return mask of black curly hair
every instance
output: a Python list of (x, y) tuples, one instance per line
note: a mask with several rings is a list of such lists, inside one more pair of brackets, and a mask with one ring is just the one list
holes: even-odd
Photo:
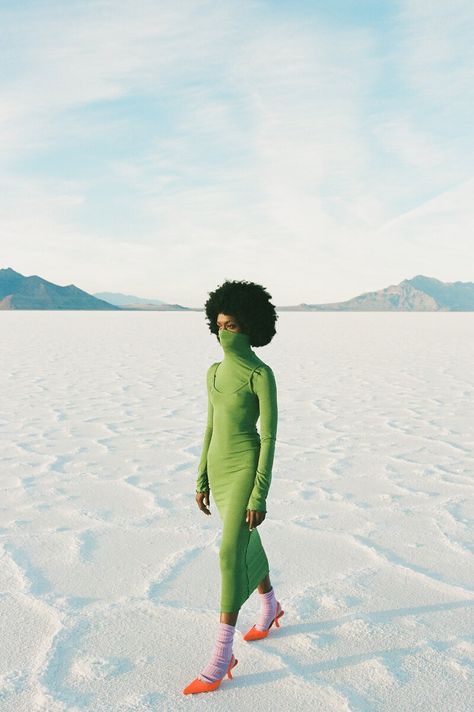
[(238, 281), (226, 280), (223, 284), (218, 286), (214, 291), (208, 292), (209, 298), (205, 303), (205, 311), (210, 331), (218, 337), (217, 317), (220, 313), (234, 316), (238, 322), (242, 332), (248, 334), (250, 341), (250, 345), (255, 347), (267, 345), (276, 333), (275, 324), (278, 317), (274, 305), (269, 301), (272, 297), (264, 287), (258, 284), (244, 280)]

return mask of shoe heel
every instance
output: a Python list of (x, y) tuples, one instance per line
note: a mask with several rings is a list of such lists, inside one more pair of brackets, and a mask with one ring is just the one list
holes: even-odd
[(280, 624), (278, 620), (280, 617), (284, 615), (284, 611), (282, 609), (279, 614), (276, 616), (274, 620), (276, 627), (280, 627)]
[(231, 670), (233, 668), (237, 665), (238, 661), (238, 659), (237, 659), (233, 656), (229, 664), (227, 671), (227, 675), (229, 679), (233, 679), (233, 676)]

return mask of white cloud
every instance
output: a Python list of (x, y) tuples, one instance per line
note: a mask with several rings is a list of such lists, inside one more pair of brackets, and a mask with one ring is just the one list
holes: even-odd
[(408, 263), (414, 266), (410, 271), (411, 276), (419, 272), (447, 281), (473, 281), (472, 269), (473, 257), (474, 207), (472, 197), (474, 193), (474, 179), (470, 179), (439, 194), (385, 224), (379, 232), (380, 251), (390, 255), (392, 266), (398, 270)]
[(410, 210), (385, 224), (381, 230), (383, 232), (405, 229), (410, 225), (412, 229), (421, 229), (431, 234), (431, 239), (439, 237), (453, 237), (448, 233), (459, 231), (457, 238), (465, 241), (465, 246), (472, 245), (472, 236), (474, 224), (474, 179), (470, 179), (424, 202), (415, 208)]
[(439, 145), (422, 127), (415, 126), (408, 116), (401, 115), (396, 118), (382, 123), (375, 128), (374, 132), (386, 151), (394, 155), (394, 160), (424, 171), (429, 171), (449, 162), (449, 150), (444, 144)]
[(472, 39), (474, 32), (474, 14), (472, 2), (468, 0), (452, 0), (445, 2), (438, 0), (402, 0), (400, 18), (403, 34), (403, 38), (400, 48), (400, 54), (403, 59), (404, 79), (424, 96), (435, 101), (440, 110), (450, 111), (469, 106), (473, 96), (472, 68), (474, 64), (474, 46)]
[[(221, 281), (223, 272), (276, 285), (271, 289), (278, 303), (339, 300), (370, 288), (369, 280), (392, 283), (424, 270), (428, 240), (416, 238), (434, 229), (432, 210), (407, 219), (395, 217), (467, 177), (470, 168), (456, 136), (455, 110), (462, 124), (467, 93), (472, 83), (462, 58), (471, 11), (466, 3), (455, 0), (457, 18), (446, 17), (440, 3), (405, 2), (395, 31), (400, 43), (381, 57), (377, 28), (321, 23), (316, 14), (280, 17), (268, 3), (156, 2), (141, 0), (32, 6), (0, 13), (8, 37), (11, 74), (1, 83), (0, 142), (9, 161), (0, 170), (0, 180), (9, 192), (0, 220), (10, 267), (38, 272), (43, 267), (66, 279), (92, 291), (106, 289), (140, 293), (189, 304), (198, 304), (211, 283)], [(129, 185), (130, 237), (114, 237), (114, 223), (85, 227), (80, 220), (93, 198), (88, 179), (65, 174), (60, 178), (11, 171), (16, 161), (59, 144), (67, 149), (79, 141), (123, 136), (129, 120), (131, 138), (134, 121), (125, 113), (84, 119), (81, 109), (93, 103), (136, 96), (158, 97), (165, 108), (173, 109), (172, 125), (164, 132), (148, 127), (144, 150), (134, 157), (110, 156), (100, 181)], [(431, 240), (430, 266), (434, 277), (450, 264), (453, 272), (465, 265), (467, 245), (463, 232), (471, 222), (453, 198), (452, 209), (444, 213), (443, 230), (450, 228), (461, 248), (450, 255)], [(387, 62), (410, 90), (386, 104), (377, 94), (381, 62)], [(443, 85), (452, 109), (442, 108), (454, 123), (451, 135), (439, 129), (435, 115), (423, 122), (424, 101), (443, 107)], [(420, 103), (411, 89), (421, 92)]]

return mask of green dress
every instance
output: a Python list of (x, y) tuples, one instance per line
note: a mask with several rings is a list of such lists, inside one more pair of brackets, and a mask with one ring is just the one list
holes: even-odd
[[(251, 348), (249, 336), (245, 333), (220, 330), (219, 340), (224, 352), (224, 359), (211, 365), (207, 372), (208, 416), (195, 491), (202, 492), (209, 488), (223, 523), (223, 529), (219, 553), (221, 576), (221, 612), (233, 612), (238, 610), (269, 571), (268, 561), (257, 527), (250, 531), (246, 518), (246, 510), (266, 511), (266, 501), (271, 481), (278, 419), (276, 383), (272, 369), (260, 359)], [(260, 417), (260, 434), (255, 426)]]

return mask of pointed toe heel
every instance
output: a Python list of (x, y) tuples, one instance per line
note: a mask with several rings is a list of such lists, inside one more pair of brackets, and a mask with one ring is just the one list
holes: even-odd
[(262, 631), (258, 630), (254, 624), (243, 637), (244, 640), (249, 641), (257, 640), (262, 639), (267, 637), (274, 622), (276, 627), (280, 627), (279, 619), (284, 615), (284, 611), (281, 607), (278, 601), (277, 612), (275, 617), (272, 621), (267, 629)]
[(212, 682), (205, 682), (198, 677), (193, 680), (188, 686), (183, 689), (183, 694), (193, 694), (212, 691), (217, 689), (226, 675), (229, 679), (233, 679), (232, 670), (238, 662), (233, 653), (227, 669), (223, 677)]

